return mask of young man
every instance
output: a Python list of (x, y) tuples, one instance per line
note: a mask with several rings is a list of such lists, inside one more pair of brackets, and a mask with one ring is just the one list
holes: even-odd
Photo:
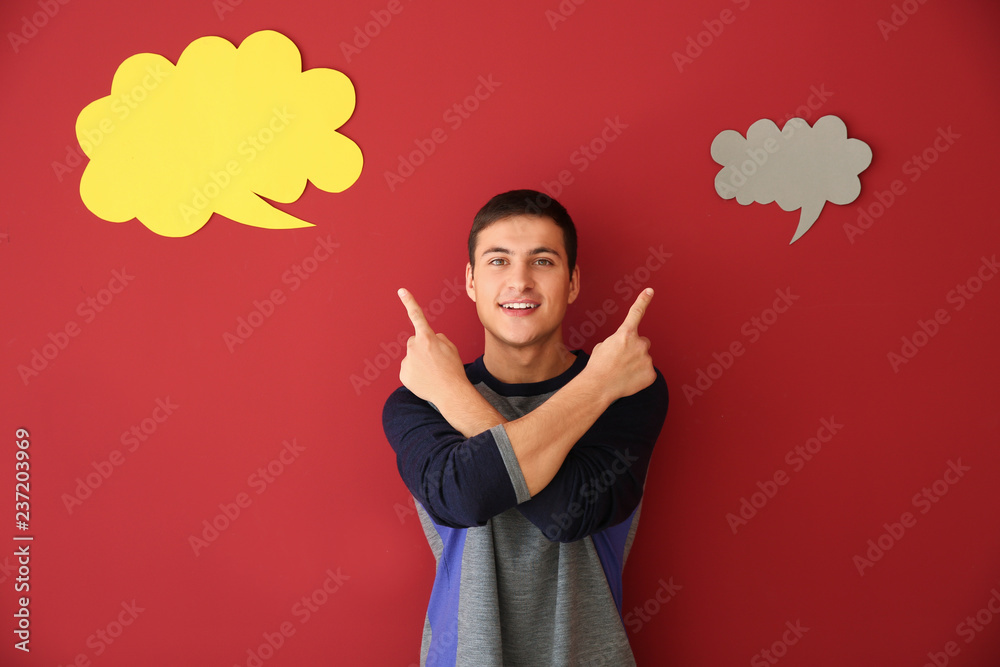
[(424, 626), (420, 665), (466, 665), (478, 667), (635, 664), (621, 618), (623, 566), (634, 536), (649, 459), (666, 415), (668, 398), (665, 380), (652, 364), (648, 341), (636, 331), (654, 292), (643, 290), (616, 332), (594, 347), (593, 354), (567, 350), (562, 339), (561, 321), (580, 290), (575, 228), (561, 204), (536, 191), (520, 190), (495, 196), (477, 213), (470, 233), (467, 290), (485, 330), (484, 354), (464, 367), (455, 346), (442, 334), (433, 332), (412, 294), (398, 290), (414, 328), (400, 370), (401, 387), (388, 398), (383, 415), (384, 432), (397, 455), (399, 473), (416, 500), (421, 523), (438, 565)]

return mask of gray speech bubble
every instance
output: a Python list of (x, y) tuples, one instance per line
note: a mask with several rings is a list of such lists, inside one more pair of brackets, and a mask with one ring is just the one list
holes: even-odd
[(827, 201), (840, 205), (851, 203), (860, 195), (861, 187), (858, 175), (871, 164), (872, 150), (864, 141), (847, 137), (846, 125), (838, 116), (828, 115), (819, 118), (812, 127), (802, 118), (791, 118), (781, 130), (769, 119), (758, 120), (749, 127), (745, 138), (736, 130), (724, 130), (715, 137), (711, 146), (712, 159), (724, 167), (715, 177), (715, 190), (724, 199), (735, 198), (741, 204), (777, 202), (784, 211), (801, 210), (799, 222), (790, 244), (799, 239), (816, 221)]

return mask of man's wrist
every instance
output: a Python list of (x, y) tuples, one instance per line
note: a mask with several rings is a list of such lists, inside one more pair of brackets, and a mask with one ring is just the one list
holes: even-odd
[(468, 438), (481, 433), (499, 424), (507, 422), (464, 376), (461, 381), (457, 381), (441, 388), (440, 397), (440, 402), (432, 401), (451, 426)]
[(601, 413), (609, 407), (619, 396), (614, 395), (610, 389), (611, 384), (608, 380), (600, 371), (589, 364), (571, 381), (580, 385), (580, 390), (587, 395), (591, 396), (600, 408)]

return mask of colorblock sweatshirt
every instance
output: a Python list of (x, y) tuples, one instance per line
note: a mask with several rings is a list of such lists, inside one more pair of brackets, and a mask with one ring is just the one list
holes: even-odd
[[(502, 423), (469, 439), (457, 431), (429, 404), (402, 387), (391, 394), (383, 410), (383, 427), (396, 456), (400, 476), (414, 497), (421, 524), (436, 561), (436, 575), (424, 624), (420, 665), (429, 667), (446, 666), (490, 667), (635, 664), (622, 621), (622, 570), (635, 534), (648, 465), (666, 415), (669, 392), (659, 370), (655, 382), (642, 391), (614, 402), (572, 448), (553, 480), (535, 496), (531, 496)], [(532, 411), (582, 371), (590, 356), (576, 350), (577, 360), (564, 374), (538, 383), (506, 384), (489, 375), (481, 357), (465, 367), (468, 379), (505, 419), (514, 420)]]

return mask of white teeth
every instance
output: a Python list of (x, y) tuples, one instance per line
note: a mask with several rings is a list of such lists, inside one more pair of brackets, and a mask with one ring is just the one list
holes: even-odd
[(508, 304), (503, 304), (502, 307), (508, 309), (527, 309), (536, 308), (538, 304), (520, 303), (512, 303)]

